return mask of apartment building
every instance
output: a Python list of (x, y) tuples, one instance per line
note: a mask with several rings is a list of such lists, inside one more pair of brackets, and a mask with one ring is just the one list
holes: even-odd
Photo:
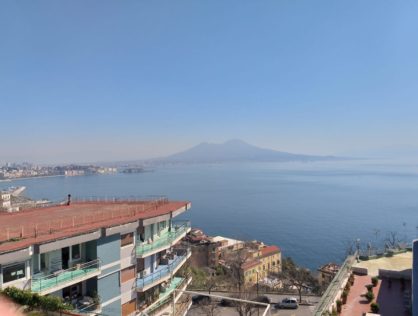
[(182, 269), (190, 255), (190, 248), (180, 240), (190, 231), (190, 222), (174, 220), (177, 216), (188, 211), (192, 205), (188, 202), (169, 201), (163, 198), (146, 201), (142, 200), (81, 201), (27, 210), (18, 213), (0, 214), (0, 289), (12, 286), (38, 293), (42, 295), (54, 295), (62, 298), (74, 307), (72, 314), (91, 315), (98, 313), (111, 316), (150, 315), (185, 315), (191, 304), (190, 298), (181, 293), (192, 279)]
[(11, 209), (11, 193), (8, 191), (0, 191), (0, 211), (2, 210), (7, 211)]
[(268, 277), (272, 273), (277, 273), (281, 272), (281, 252), (279, 247), (273, 245), (269, 246), (265, 246), (264, 244), (260, 244), (256, 243), (256, 249), (249, 251), (249, 255), (245, 263), (243, 263), (241, 267), (244, 277), (244, 282), (247, 284), (253, 284), (257, 283), (263, 279)]

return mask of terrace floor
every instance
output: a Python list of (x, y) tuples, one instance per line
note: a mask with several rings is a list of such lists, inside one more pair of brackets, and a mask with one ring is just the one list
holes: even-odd
[[(390, 287), (389, 286), (388, 280), (384, 279), (385, 280), (380, 280), (377, 286), (373, 288), (373, 292), (375, 295), (375, 301), (380, 305), (380, 315), (385, 316), (405, 316), (409, 314), (405, 312), (404, 303), (404, 298), (409, 293), (406, 291), (401, 291), (400, 281), (394, 279)], [(357, 276), (356, 274), (354, 284), (351, 288), (347, 299), (347, 303), (343, 306), (341, 316), (360, 316), (364, 313), (370, 312), (370, 304), (363, 295), (368, 291), (364, 286), (371, 283), (371, 276)], [(406, 282), (406, 290), (411, 288), (410, 282)]]
[(383, 257), (359, 262), (354, 264), (353, 267), (366, 268), (368, 269), (368, 275), (375, 276), (379, 275), (378, 270), (381, 269), (396, 271), (401, 271), (405, 270), (412, 269), (412, 252), (408, 251), (410, 252), (400, 253), (402, 254), (397, 254), (391, 257)]

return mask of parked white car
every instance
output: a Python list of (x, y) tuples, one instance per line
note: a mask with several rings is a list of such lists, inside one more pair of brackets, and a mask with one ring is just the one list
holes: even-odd
[(298, 307), (298, 303), (297, 299), (293, 297), (289, 297), (282, 300), (283, 301), (275, 305), (276, 308), (287, 309), (297, 309)]

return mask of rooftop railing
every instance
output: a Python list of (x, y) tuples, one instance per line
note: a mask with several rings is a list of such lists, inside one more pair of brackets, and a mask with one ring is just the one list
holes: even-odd
[(345, 285), (351, 272), (352, 265), (353, 265), (357, 256), (357, 252), (356, 254), (351, 256), (347, 257), (343, 264), (322, 296), (319, 302), (316, 307), (313, 315), (317, 316), (321, 316), (325, 313), (331, 309), (340, 291), (342, 291)]
[(169, 264), (165, 265), (160, 265), (157, 271), (145, 276), (137, 278), (137, 289), (141, 289), (162, 279), (172, 274), (187, 258), (191, 253), (190, 249), (183, 249), (178, 254)]
[(100, 270), (100, 263), (99, 259), (95, 259), (95, 260), (80, 264), (78, 264), (71, 268), (65, 270), (61, 270), (56, 272), (49, 275), (38, 277), (35, 276), (31, 281), (31, 290), (34, 292), (43, 292), (61, 285), (81, 279)]
[[(168, 199), (163, 196), (148, 196), (148, 201), (142, 197), (100, 197), (78, 198), (72, 198), (72, 203), (77, 203), (92, 204), (100, 202), (112, 205), (112, 207), (98, 209), (89, 209), (77, 215), (63, 214), (59, 219), (53, 220), (45, 220), (41, 222), (31, 222), (20, 225), (15, 225), (7, 227), (3, 224), (0, 228), (0, 243), (10, 241), (17, 241), (28, 238), (35, 238), (39, 236), (51, 234), (61, 231), (64, 229), (79, 227), (88, 224), (97, 224), (98, 222), (131, 217), (143, 212), (157, 208), (168, 203)], [(60, 203), (50, 204), (37, 208), (42, 208), (56, 206), (60, 206), (65, 207), (65, 202)], [(0, 215), (6, 218), (12, 214), (11, 213)], [(117, 207), (118, 204), (122, 204), (121, 207)]]
[(184, 221), (182, 222), (174, 222), (171, 227), (171, 230), (162, 234), (162, 235), (155, 240), (149, 243), (144, 242), (136, 247), (136, 252), (137, 256), (142, 256), (146, 254), (156, 250), (170, 245), (177, 239), (182, 235), (186, 233), (191, 227), (190, 221)]

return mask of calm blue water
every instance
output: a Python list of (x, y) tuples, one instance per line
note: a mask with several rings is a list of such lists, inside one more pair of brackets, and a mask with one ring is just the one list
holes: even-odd
[(300, 264), (314, 269), (328, 261), (342, 261), (348, 241), (360, 238), (363, 244), (376, 240), (375, 229), (380, 230), (377, 239), (383, 239), (388, 231), (398, 231), (400, 236), (410, 240), (418, 235), (418, 164), (401, 165), (363, 161), (331, 163), (267, 163), (176, 166), (158, 168), (153, 172), (138, 174), (99, 175), (95, 176), (42, 178), (0, 183), (0, 187), (12, 185), (27, 185), (26, 194), (31, 197), (63, 200), (68, 192), (75, 196), (100, 196), (165, 195), (172, 199), (191, 200), (193, 210), (187, 215), (192, 221), (193, 226), (201, 228), (210, 235), (220, 235), (247, 240), (258, 239), (266, 243), (280, 245), (285, 256), (291, 256)]

